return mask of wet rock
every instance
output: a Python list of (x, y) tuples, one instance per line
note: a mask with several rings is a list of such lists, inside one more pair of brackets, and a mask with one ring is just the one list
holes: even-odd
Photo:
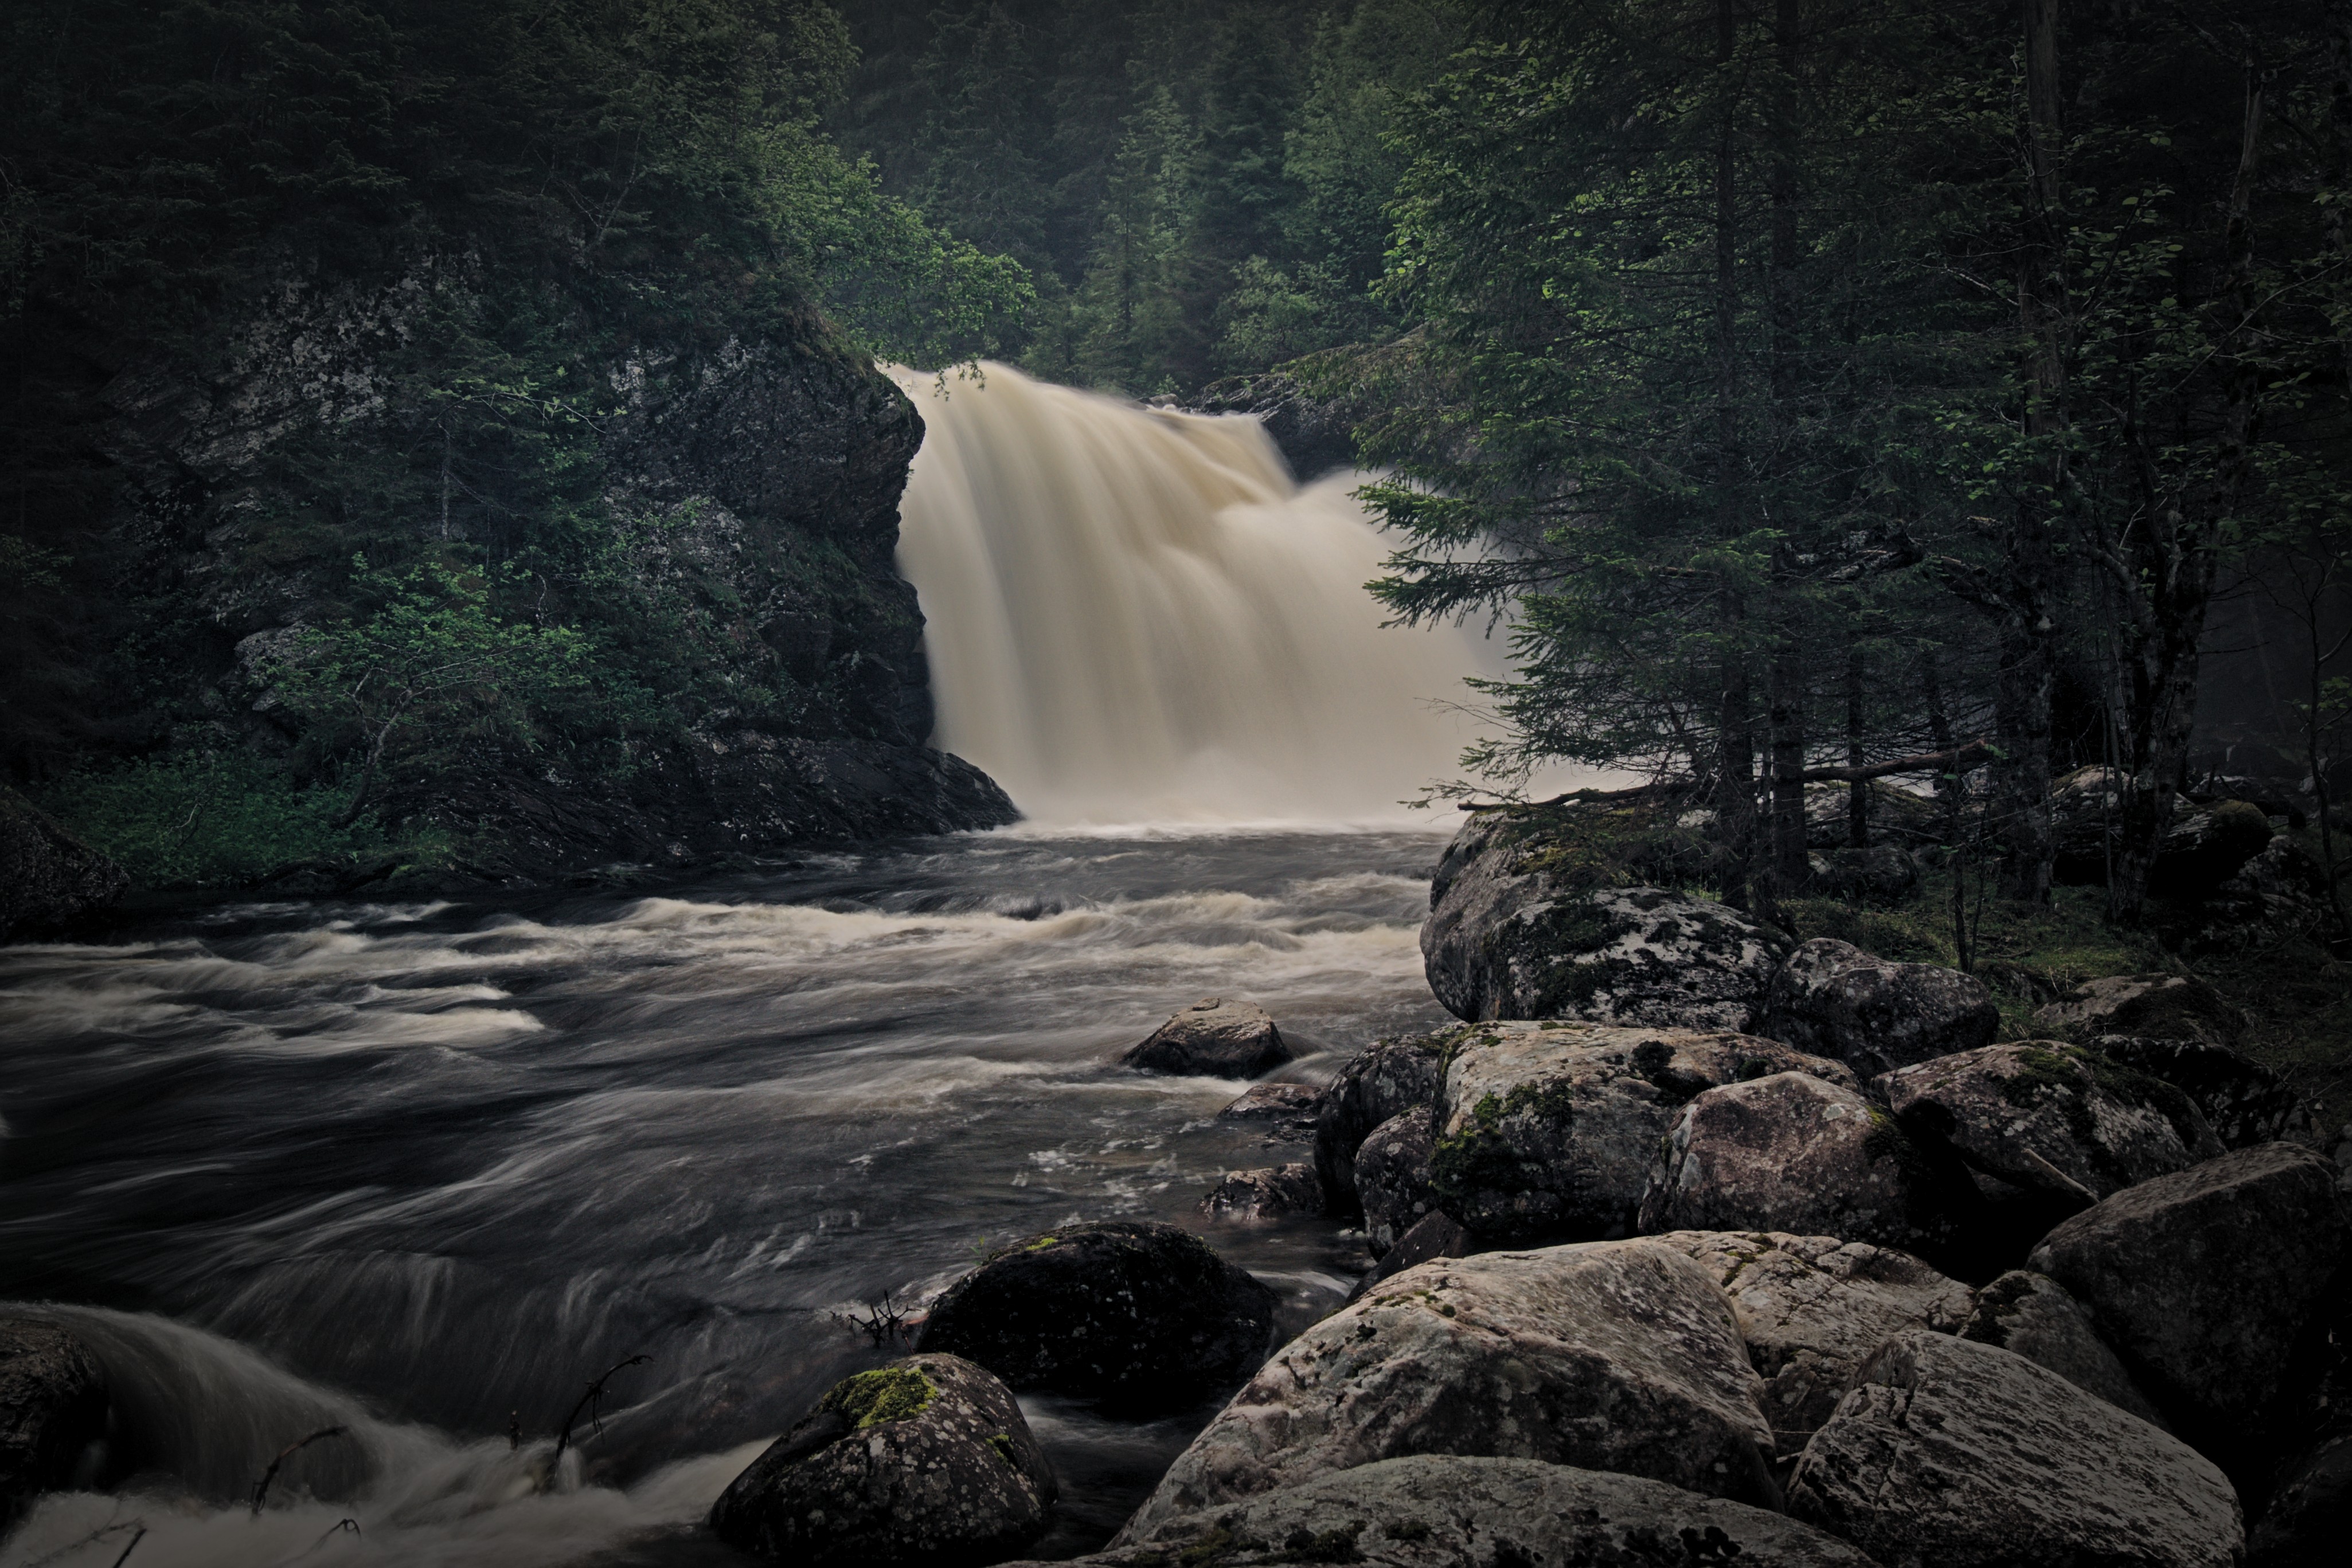
[(2219, 1469), (2188, 1446), (2018, 1354), (1956, 1337), (1912, 1329), (1896, 1335), (1874, 1354), (1834, 1415), (1808, 1444), (1789, 1481), (1789, 1512), (1847, 1539), (1882, 1563), (1930, 1568), (2014, 1568), (2018, 1565), (2099, 1564), (2105, 1568), (2235, 1568), (2243, 1547), (2242, 1523), (2235, 1493)]
[(1998, 1002), (1981, 981), (1944, 966), (1885, 961), (1834, 938), (1815, 938), (1800, 946), (1775, 974), (1768, 989), (1762, 1031), (1808, 1052), (1843, 1060), (1863, 1076), (1987, 1045), (1999, 1030)]
[(113, 904), (129, 886), (129, 875), (110, 859), (87, 846), (14, 790), (0, 785), (0, 938), (53, 928)]
[(1439, 1137), (1431, 1161), (1431, 1186), (1445, 1207), (1475, 1233), (1492, 1241), (1610, 1239), (1633, 1232), (1659, 1145), (1679, 1106), (1716, 1086), (1792, 1070), (1853, 1084), (1853, 1075), (1842, 1063), (1800, 1052), (1773, 1040), (1733, 1033), (1625, 1028), (1565, 1021), (1511, 1021), (1462, 1027), (1444, 1037), (1451, 1058), (1438, 1110)]
[(1523, 1459), (1431, 1455), (1381, 1460), (1168, 1522), (1117, 1550), (1076, 1561), (1084, 1568), (1231, 1568), (1276, 1563), (1357, 1563), (1396, 1568), (1670, 1568), (1735, 1561), (1744, 1568), (1871, 1568), (1867, 1558), (1844, 1542), (1770, 1511), (1643, 1479)]
[(1300, 1143), (1312, 1141), (1323, 1100), (1323, 1092), (1307, 1084), (1289, 1082), (1263, 1082), (1255, 1085), (1219, 1112), (1217, 1120), (1244, 1123), (1263, 1129), (1268, 1137), (1276, 1142)]
[(2346, 1226), (2330, 1164), (2305, 1148), (2276, 1144), (2235, 1153), (2126, 1189), (2059, 1225), (2033, 1249), (2027, 1266), (2053, 1279), (2088, 1308), (2103, 1339), (2116, 1350), (2146, 1392), (2174, 1418), (2176, 1429), (2210, 1452), (2257, 1430), (2262, 1414), (2277, 1392), (2297, 1337), (2318, 1308), (2346, 1250)]
[(1210, 997), (1178, 1013), (1120, 1059), (1123, 1065), (1152, 1072), (1230, 1078), (1251, 1078), (1290, 1061), (1292, 1057), (1272, 1019), (1256, 1004)]
[(1764, 1232), (1674, 1231), (1650, 1239), (1684, 1253), (1708, 1270), (1728, 1293), (1751, 1363), (1767, 1383), (1762, 1402), (1780, 1457), (1792, 1457), (1832, 1413), (1866, 1360), (1891, 1334), (1914, 1327), (1951, 1333), (1967, 1319), (1972, 1301), (1969, 1288), (1904, 1252), (1831, 1237)]
[(1855, 1090), (1800, 1072), (1782, 1072), (1708, 1091), (1693, 1100), (1675, 1122), (1641, 1205), (1640, 1224), (1644, 1232), (1686, 1229), (1760, 1230), (1822, 1235), (1937, 1256), (1955, 1240), (1966, 1177), (1944, 1167)]
[(1318, 1215), (1322, 1211), (1322, 1190), (1312, 1166), (1299, 1161), (1275, 1167), (1227, 1172), (1215, 1187), (1198, 1203), (1198, 1212), (1213, 1218), (1247, 1221)]
[(2157, 1039), (2103, 1034), (2086, 1041), (2095, 1054), (2124, 1068), (2168, 1083), (2189, 1096), (2225, 1148), (2245, 1148), (2308, 1132), (2309, 1113), (2298, 1096), (2272, 1070), (2225, 1045), (2197, 1039)]
[(1376, 1257), (1386, 1253), (1399, 1239), (1434, 1209), (1438, 1203), (1429, 1177), (1435, 1140), (1433, 1111), (1425, 1105), (1382, 1124), (1358, 1149), (1354, 1166), (1367, 1244)]
[(1156, 1221), (1084, 1222), (1014, 1243), (950, 1288), (933, 1306), (921, 1333), (919, 1350), (961, 1355), (987, 1368), (1017, 1390), (1045, 1390), (1148, 1407), (1177, 1406), (1214, 1395), (1242, 1381), (1259, 1364), (1272, 1341), (1277, 1301), (1275, 1291), (1188, 1232)]
[(2116, 1353), (2098, 1337), (2087, 1311), (2051, 1278), (2028, 1270), (2010, 1270), (1979, 1291), (1961, 1336), (2021, 1355), (2077, 1386), (2155, 1426), (2170, 1430), (2159, 1413), (2135, 1384)]
[(2190, 977), (2159, 974), (2099, 977), (2077, 987), (2063, 998), (2035, 1011), (2032, 1022), (2039, 1035), (2081, 1041), (2109, 1035), (2160, 1039), (2202, 1040), (2227, 1046), (2236, 1044), (2243, 1019), (2207, 983)]
[(2151, 1177), (2179, 1170), (2221, 1153), (2222, 1146), (2195, 1106), (2180, 1090), (2089, 1051), (2054, 1041), (2025, 1041), (1993, 1046), (1937, 1059), (1887, 1073), (1874, 1085), (1909, 1133), (1949, 1145), (1969, 1166), (2017, 1187), (2090, 1203)]
[(1151, 1538), (1171, 1521), (1333, 1471), (1415, 1453), (1521, 1458), (1646, 1477), (1708, 1494), (1770, 1505), (1778, 1496), (1768, 1469), (1771, 1435), (1757, 1403), (1762, 1384), (1748, 1364), (1727, 1298), (1705, 1270), (1673, 1249), (1634, 1239), (1428, 1262), (1393, 1277), (1281, 1349), (1179, 1458), (1114, 1545)]
[(1510, 812), (1478, 812), (1450, 845), (1433, 879), (1432, 911), (1420, 937), (1427, 977), (1440, 1003), (1464, 1019), (1571, 1018), (1630, 1025), (1743, 1030), (1751, 1026), (1765, 986), (1784, 950), (1781, 941), (1724, 905), (1689, 899), (1657, 887), (1585, 887), (1575, 875), (1545, 868), (1542, 854)]
[(1050, 1469), (1009, 1390), (982, 1368), (950, 1354), (919, 1354), (847, 1378), (824, 1394), (815, 1410), (761, 1454), (719, 1497), (710, 1512), (710, 1527), (722, 1541), (758, 1556), (817, 1568), (984, 1564), (1016, 1553), (1041, 1534), (1056, 1490)]
[(1424, 1217), (1404, 1232), (1371, 1270), (1360, 1278), (1346, 1301), (1351, 1304), (1371, 1288), (1406, 1270), (1437, 1259), (1465, 1257), (1473, 1252), (1475, 1240), (1460, 1222), (1440, 1209)]
[(37, 1494), (71, 1484), (86, 1449), (104, 1436), (109, 1398), (104, 1371), (89, 1350), (67, 1331), (44, 1322), (0, 1318), (0, 1531), (8, 1528)]
[(1878, 845), (1861, 849), (1840, 847), (1809, 852), (1806, 890), (1810, 894), (1885, 904), (1899, 903), (1917, 890), (1922, 873), (1916, 855), (1893, 845)]
[(1358, 1203), (1354, 1158), (1363, 1141), (1379, 1126), (1415, 1108), (1434, 1106), (1442, 1091), (1451, 1036), (1443, 1034), (1383, 1040), (1349, 1061), (1326, 1091), (1316, 1130), (1316, 1162), (1331, 1213), (1352, 1214)]
[(1189, 412), (1214, 414), (1244, 413), (1256, 418), (1302, 482), (1354, 465), (1353, 428), (1366, 412), (1307, 391), (1297, 379), (1278, 371), (1262, 371), (1210, 382), (1183, 406)]

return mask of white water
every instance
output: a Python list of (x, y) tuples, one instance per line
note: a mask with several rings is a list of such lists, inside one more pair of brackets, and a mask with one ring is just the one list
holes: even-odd
[(1036, 382), (998, 364), (980, 381), (896, 371), (928, 425), (902, 507), (900, 567), (920, 595), (939, 715), (936, 743), (988, 770), (1034, 822), (1052, 827), (1139, 822), (1313, 822), (1391, 821), (1432, 781), (1456, 776), (1458, 752), (1473, 734), (1463, 679), (1494, 663), (1486, 643), (1462, 628), (1389, 629), (1365, 588), (1391, 549), (1350, 495), (1360, 477), (1342, 475), (1300, 488), (1255, 419), (1181, 414)]

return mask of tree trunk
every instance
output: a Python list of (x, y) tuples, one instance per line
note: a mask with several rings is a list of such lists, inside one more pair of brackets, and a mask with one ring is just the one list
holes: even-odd
[[(1847, 744), (1847, 766), (1859, 771), (1865, 764), (1864, 665), (1858, 634), (1849, 634), (1845, 674)], [(1848, 787), (1848, 846), (1858, 850), (1869, 847), (1869, 782), (1858, 778)]]
[(1792, 896), (1802, 888), (1810, 874), (1803, 779), (1805, 750), (1802, 707), (1803, 685), (1801, 651), (1795, 637), (1784, 632), (1775, 647), (1770, 670), (1770, 713), (1773, 791), (1772, 878), (1775, 895)]
[[(1723, 896), (1736, 907), (1749, 908), (1759, 836), (1756, 831), (1755, 749), (1750, 675), (1747, 661), (1746, 606), (1738, 590), (1727, 584), (1717, 596), (1723, 648), (1718, 747), (1717, 822), (1727, 862)], [(1732, 118), (1727, 97), (1719, 120), (1714, 169), (1714, 346), (1717, 377), (1716, 497), (1718, 532), (1727, 544), (1744, 532), (1737, 402), (1739, 384), (1738, 358), (1737, 194)], [(1737, 14), (1730, 0), (1717, 0), (1717, 64), (1724, 78), (1717, 86), (1727, 93), (1727, 75), (1736, 42)]]
[(1743, 611), (1737, 595), (1726, 593), (1723, 609), (1724, 636), (1731, 653), (1723, 660), (1717, 801), (1718, 830), (1726, 852), (1727, 868), (1723, 895), (1735, 908), (1750, 907), (1749, 873), (1755, 852), (1755, 754), (1750, 683), (1743, 648)]

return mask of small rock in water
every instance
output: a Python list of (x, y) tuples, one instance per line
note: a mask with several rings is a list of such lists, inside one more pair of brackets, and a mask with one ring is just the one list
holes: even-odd
[(1250, 1220), (1318, 1215), (1322, 1209), (1321, 1187), (1311, 1165), (1296, 1161), (1277, 1167), (1227, 1172), (1220, 1182), (1197, 1206), (1198, 1212), (1213, 1218)]
[(1290, 1061), (1292, 1057), (1271, 1017), (1253, 1003), (1210, 998), (1175, 1014), (1156, 1031), (1120, 1058), (1123, 1065), (1157, 1073), (1235, 1078), (1251, 1078)]
[(1769, 1506), (1778, 1497), (1769, 1469), (1772, 1436), (1758, 1404), (1762, 1383), (1748, 1364), (1729, 1301), (1707, 1271), (1677, 1252), (1643, 1239), (1431, 1261), (1396, 1275), (1284, 1346), (1178, 1458), (1113, 1546), (1150, 1539), (1175, 1520), (1339, 1469), (1419, 1452), (1512, 1457), (1644, 1476), (1698, 1491)]
[(2077, 1386), (2160, 1428), (2170, 1428), (2134, 1381), (2115, 1353), (2097, 1334), (2087, 1311), (2052, 1279), (2028, 1270), (2011, 1270), (1979, 1291), (1962, 1337), (2021, 1354)]
[(920, 1350), (958, 1354), (988, 1368), (1016, 1389), (1056, 1392), (1160, 1409), (1186, 1405), (1233, 1388), (1259, 1365), (1273, 1340), (1278, 1298), (1272, 1289), (1221, 1257), (1202, 1239), (1173, 1226), (1151, 1221), (1099, 1221), (1064, 1228), (1008, 1246), (948, 1290), (932, 1308), (921, 1334)]
[(2000, 1027), (1997, 1003), (1986, 985), (1973, 977), (1942, 966), (1888, 962), (1832, 937), (1802, 943), (1775, 974), (1767, 993), (1762, 1032), (1801, 1050), (1844, 1061), (1864, 1078), (1919, 1061), (1987, 1045)]
[(1255, 1084), (1218, 1113), (1218, 1120), (1242, 1122), (1263, 1127), (1269, 1137), (1276, 1142), (1312, 1142), (1324, 1097), (1322, 1091), (1303, 1083), (1275, 1082)]
[(32, 1320), (0, 1319), (0, 1530), (5, 1530), (38, 1493), (68, 1486), (87, 1448), (104, 1437), (109, 1400), (105, 1372), (90, 1351), (65, 1329)]
[(1879, 1563), (1914, 1568), (2022, 1568), (2026, 1565), (2098, 1564), (2103, 1568), (2237, 1568), (2244, 1544), (2238, 1499), (2221, 1471), (2188, 1446), (2019, 1354), (1944, 1334), (1913, 1329), (1894, 1336), (1871, 1360), (1833, 1416), (1809, 1442), (1790, 1478), (1789, 1512), (1859, 1545)]
[(1023, 1550), (1042, 1533), (1056, 1488), (1049, 1467), (1010, 1391), (984, 1369), (950, 1354), (918, 1354), (845, 1379), (824, 1395), (816, 1409), (765, 1451), (727, 1488), (712, 1508), (709, 1524), (721, 1540), (755, 1555), (814, 1568), (924, 1567), (991, 1563)]
[(1367, 1563), (1395, 1568), (1668, 1568), (1736, 1563), (1743, 1568), (1872, 1568), (1867, 1557), (1834, 1537), (1771, 1511), (1640, 1478), (1518, 1458), (1428, 1455), (1381, 1460), (1322, 1476), (1214, 1510), (1171, 1520), (1120, 1549), (1077, 1560), (1070, 1568), (1244, 1568), (1258, 1564)]
[(1363, 1213), (1367, 1245), (1375, 1256), (1385, 1254), (1403, 1234), (1437, 1208), (1437, 1198), (1429, 1180), (1434, 1145), (1434, 1128), (1432, 1109), (1423, 1106), (1381, 1124), (1357, 1151), (1354, 1161), (1358, 1195)]

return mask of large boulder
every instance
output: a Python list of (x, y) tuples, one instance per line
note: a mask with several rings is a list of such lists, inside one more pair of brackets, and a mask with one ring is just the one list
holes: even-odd
[(1395, 1276), (1282, 1348), (1177, 1459), (1113, 1545), (1148, 1540), (1171, 1521), (1333, 1471), (1416, 1453), (1519, 1458), (1648, 1477), (1700, 1492), (1770, 1506), (1778, 1496), (1769, 1468), (1772, 1436), (1757, 1402), (1762, 1384), (1748, 1362), (1730, 1302), (1706, 1270), (1674, 1249), (1634, 1239), (1429, 1262)]
[(129, 875), (110, 859), (84, 844), (13, 789), (0, 784), (0, 940), (24, 933), (50, 929), (113, 904), (129, 887)]
[(47, 1323), (18, 1319), (0, 1320), (0, 1531), (5, 1531), (36, 1494), (69, 1485), (86, 1449), (104, 1436), (110, 1397), (103, 1368), (87, 1347), (67, 1331)]
[(2053, 1041), (2021, 1041), (1947, 1056), (1888, 1072), (1874, 1085), (1906, 1129), (1916, 1136), (1948, 1145), (1969, 1166), (2014, 1186), (2090, 1204), (2150, 1177), (2185, 1169), (2222, 1152), (2222, 1146), (2195, 1105), (2178, 1088), (2084, 1049)]
[(2124, 1068), (2161, 1081), (2182, 1092), (2200, 1111), (2225, 1148), (2244, 1148), (2308, 1132), (2310, 1115), (2302, 1101), (2276, 1072), (2228, 1046), (2209, 1040), (2101, 1035), (2088, 1038), (2086, 1043), (2097, 1054)]
[(1904, 1252), (1831, 1237), (1763, 1232), (1674, 1231), (1650, 1239), (1682, 1252), (1710, 1270), (1729, 1295), (1751, 1363), (1767, 1383), (1762, 1403), (1781, 1458), (1792, 1457), (1833, 1411), (1864, 1362), (1892, 1334), (1913, 1326), (1951, 1333), (1967, 1319), (1972, 1303), (1969, 1288)]
[(2319, 1306), (2346, 1251), (2346, 1225), (2331, 1163), (2295, 1145), (2277, 1144), (2231, 1154), (2126, 1189), (2059, 1225), (2032, 1252), (2028, 1267), (2054, 1280), (2089, 1309), (2103, 1338), (2118, 1351), (2141, 1385), (2183, 1434), (2208, 1449), (2236, 1445), (2259, 1429), (2263, 1411), (2278, 1392), (2296, 1340)]
[(1274, 1082), (1256, 1083), (1217, 1113), (1219, 1121), (1238, 1123), (1261, 1129), (1270, 1141), (1283, 1143), (1312, 1142), (1323, 1102), (1323, 1091), (1303, 1083)]
[(2105, 977), (2084, 983), (2035, 1012), (2031, 1022), (2040, 1036), (2082, 1041), (2110, 1035), (2161, 1039), (2201, 1040), (2226, 1046), (2236, 1044), (2243, 1019), (2208, 983), (2191, 977), (2158, 973)]
[(1838, 897), (1850, 901), (1893, 904), (1906, 900), (1917, 890), (1923, 873), (1918, 858), (1908, 851), (1887, 843), (1864, 848), (1832, 848), (1808, 853), (1808, 874), (1804, 890), (1809, 895)]
[[(1873, 842), (1916, 846), (1936, 845), (1947, 841), (1948, 832), (1943, 805), (1937, 799), (1883, 779), (1871, 781), (1864, 789), (1866, 827)], [(1825, 852), (1849, 848), (1852, 842), (1852, 786), (1841, 783), (1818, 783), (1805, 787), (1806, 841), (1809, 851)]]
[(2148, 890), (2160, 895), (2191, 900), (2208, 898), (2273, 842), (2273, 827), (2260, 806), (2243, 800), (2227, 800), (2175, 816), (2149, 873)]
[(1390, 1120), (1373, 1132), (1357, 1151), (1354, 1166), (1367, 1245), (1376, 1257), (1386, 1254), (1402, 1236), (1438, 1207), (1438, 1198), (1431, 1185), (1431, 1166), (1435, 1143), (1433, 1111), (1425, 1105)]
[(1791, 1071), (1709, 1090), (1693, 1100), (1675, 1123), (1642, 1202), (1639, 1225), (1645, 1233), (1682, 1229), (1759, 1230), (1829, 1236), (1935, 1256), (1952, 1246), (1964, 1214), (1966, 1178), (1906, 1135), (1894, 1120), (1850, 1087)]
[(2324, 941), (2345, 936), (2335, 911), (2326, 868), (2291, 838), (2282, 833), (2216, 887), (2199, 906), (2197, 927), (2182, 939), (2183, 951), (2192, 953), (2240, 950), (2251, 946), (2274, 944), (2286, 935)]
[(1420, 936), (1428, 981), (1441, 1004), (1465, 1019), (1572, 1018), (1631, 1025), (1742, 1030), (1751, 1028), (1763, 990), (1785, 949), (1780, 940), (1731, 909), (1653, 886), (1591, 885), (1588, 875), (1573, 864), (1560, 865), (1559, 852), (1516, 812), (1476, 813), (1449, 846), (1433, 880), (1432, 910)]
[(2079, 1387), (2146, 1421), (2168, 1430), (2168, 1425), (2134, 1382), (2115, 1352), (2099, 1338), (2087, 1311), (2051, 1278), (2028, 1270), (2011, 1270), (1991, 1281), (1977, 1293), (1961, 1337), (2021, 1354)]
[(2341, 1559), (2347, 1530), (2352, 1530), (2352, 1291), (2333, 1291), (2324, 1316), (2305, 1334), (2305, 1354), (2288, 1373), (2291, 1392), (2277, 1425), (2282, 1458), (2271, 1477), (2268, 1502), (2249, 1538), (2250, 1568), (2304, 1568)]
[(718, 1498), (709, 1520), (719, 1538), (753, 1555), (814, 1568), (926, 1568), (995, 1563), (1020, 1551), (1041, 1535), (1056, 1490), (1050, 1468), (1011, 1393), (988, 1371), (950, 1354), (919, 1354), (851, 1376), (826, 1391), (813, 1412), (764, 1451)]
[(1076, 1560), (1074, 1568), (1247, 1568), (1251, 1565), (1346, 1563), (1407, 1568), (1671, 1568), (1737, 1562), (1743, 1568), (1871, 1568), (1869, 1558), (1837, 1538), (1761, 1508), (1706, 1496), (1650, 1479), (1524, 1459), (1430, 1455), (1381, 1460), (1168, 1521), (1120, 1549)]
[(1322, 1213), (1322, 1193), (1313, 1166), (1300, 1161), (1276, 1166), (1226, 1172), (1218, 1184), (1198, 1203), (1197, 1211), (1211, 1218), (1252, 1221), (1295, 1217), (1311, 1217)]
[(1632, 1233), (1660, 1144), (1678, 1108), (1705, 1091), (1747, 1079), (1795, 1070), (1851, 1086), (1853, 1075), (1840, 1062), (1807, 1055), (1773, 1040), (1734, 1033), (1628, 1028), (1556, 1020), (1495, 1022), (1456, 1033), (1437, 1110), (1438, 1140), (1431, 1160), (1431, 1186), (1443, 1205), (1475, 1232), (1494, 1241), (1604, 1239)]
[(1885, 961), (1838, 939), (1822, 937), (1801, 944), (1774, 975), (1767, 993), (1762, 1031), (1812, 1054), (1841, 1059), (1864, 1076), (1989, 1044), (1999, 1030), (1999, 1008), (1989, 988), (1973, 977), (1941, 966)]
[(919, 1350), (961, 1355), (987, 1368), (1016, 1389), (1065, 1393), (1149, 1407), (1181, 1406), (1228, 1389), (1251, 1375), (1272, 1342), (1278, 1298), (1268, 1286), (1223, 1259), (1202, 1239), (1173, 1226), (1150, 1221), (1100, 1221), (1062, 1228), (1002, 1249), (948, 1290), (932, 1308), (921, 1333)]
[(1293, 1057), (1271, 1018), (1255, 1003), (1210, 997), (1179, 1012), (1121, 1058), (1122, 1065), (1151, 1072), (1226, 1078), (1251, 1078), (1290, 1061)]
[(2244, 1542), (2238, 1499), (2222, 1473), (2188, 1446), (2018, 1354), (1952, 1336), (1913, 1329), (1894, 1336), (1871, 1360), (1830, 1421), (1811, 1439), (1790, 1478), (1789, 1511), (1849, 1540), (1882, 1563), (1914, 1568), (2019, 1568), (2069, 1564), (2111, 1568), (2237, 1568)]
[(1358, 1201), (1354, 1158), (1364, 1140), (1378, 1127), (1416, 1108), (1436, 1105), (1452, 1051), (1466, 1029), (1382, 1041), (1348, 1061), (1324, 1092), (1315, 1132), (1316, 1163), (1332, 1212), (1352, 1213)]

